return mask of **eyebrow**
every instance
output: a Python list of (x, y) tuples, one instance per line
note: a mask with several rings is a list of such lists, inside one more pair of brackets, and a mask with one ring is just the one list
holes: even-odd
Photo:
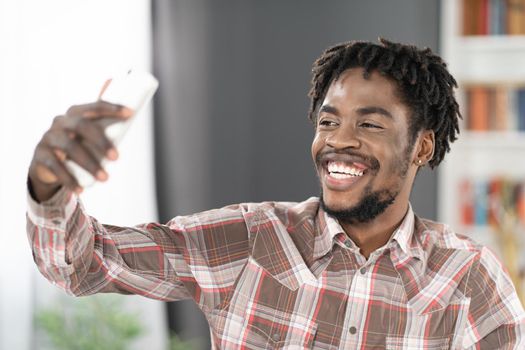
[(361, 116), (362, 116), (370, 114), (378, 114), (382, 115), (391, 119), (393, 119), (393, 117), (391, 113), (385, 109), (380, 107), (374, 106), (370, 106), (368, 107), (358, 108), (357, 113)]
[[(382, 115), (391, 119), (393, 119), (393, 117), (391, 113), (385, 109), (381, 107), (375, 106), (366, 106), (368, 107), (364, 107), (357, 109), (357, 114), (360, 116), (364, 116), (370, 114), (378, 114)], [(320, 107), (319, 113), (323, 112), (335, 115), (339, 115), (339, 111), (334, 107), (330, 105), (324, 105)]]
[(337, 108), (334, 107), (329, 105), (322, 105), (319, 110), (319, 114), (323, 112), (335, 115), (338, 115), (339, 113), (337, 109)]

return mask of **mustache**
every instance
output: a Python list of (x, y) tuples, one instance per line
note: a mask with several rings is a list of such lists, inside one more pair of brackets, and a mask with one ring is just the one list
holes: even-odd
[(341, 151), (325, 150), (327, 151), (322, 151), (317, 154), (315, 160), (318, 167), (324, 162), (326, 158), (333, 159), (337, 159), (363, 163), (368, 166), (370, 170), (376, 171), (380, 169), (380, 164), (378, 160), (374, 157), (352, 150), (339, 150)]

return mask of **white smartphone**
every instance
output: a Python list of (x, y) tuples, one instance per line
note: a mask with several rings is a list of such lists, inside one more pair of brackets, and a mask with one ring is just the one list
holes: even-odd
[[(125, 75), (112, 78), (106, 82), (105, 88), (100, 95), (100, 99), (104, 101), (125, 106), (133, 110), (133, 115), (125, 121), (115, 123), (106, 127), (105, 133), (116, 147), (119, 143), (135, 118), (143, 108), (152, 98), (158, 87), (158, 81), (154, 76), (149, 73), (130, 70)], [(95, 178), (86, 170), (71, 160), (67, 160), (66, 165), (77, 180), (80, 186), (87, 187), (96, 182)], [(102, 167), (106, 164), (107, 160), (103, 158)]]

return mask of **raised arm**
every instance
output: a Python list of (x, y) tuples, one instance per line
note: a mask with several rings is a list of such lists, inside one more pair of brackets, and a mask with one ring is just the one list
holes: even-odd
[[(78, 197), (75, 193), (63, 188), (49, 200), (40, 204), (29, 198), (28, 220), (27, 231), (35, 262), (43, 275), (51, 282), (70, 294), (80, 296), (103, 292), (115, 292), (125, 294), (136, 294), (160, 300), (176, 300), (192, 297), (176, 274), (169, 257), (169, 252), (173, 253), (175, 245), (179, 245), (180, 253), (186, 249), (182, 233), (163, 225), (153, 224), (139, 225), (135, 227), (120, 227), (104, 225), (87, 215)], [(187, 270), (187, 266), (179, 266), (180, 273)]]
[(104, 125), (126, 118), (131, 112), (125, 108), (103, 102), (73, 107), (65, 115), (57, 117), (38, 145), (29, 172), (29, 202), (27, 231), (36, 264), (45, 277), (69, 293), (76, 295), (85, 295), (102, 292), (112, 292), (141, 295), (162, 300), (174, 300), (193, 297), (202, 308), (212, 307), (220, 301), (234, 283), (248, 256), (248, 233), (244, 219), (244, 210), (242, 206), (234, 206), (183, 217), (177, 217), (165, 225), (154, 223), (140, 225), (133, 227), (120, 227), (102, 224), (85, 212), (79, 197), (80, 188), (77, 181), (65, 165), (65, 160), (73, 160), (101, 180), (105, 180), (107, 176), (100, 163), (103, 155), (116, 160), (116, 151), (103, 132)]

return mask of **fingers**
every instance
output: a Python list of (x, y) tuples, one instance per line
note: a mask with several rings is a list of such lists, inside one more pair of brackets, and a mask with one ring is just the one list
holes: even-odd
[(101, 119), (96, 121), (77, 115), (78, 116), (65, 117), (56, 117), (59, 118), (63, 118), (63, 120), (58, 120), (59, 126), (51, 129), (60, 131), (64, 129), (68, 130), (76, 139), (81, 141), (91, 152), (96, 158), (101, 159), (103, 156), (114, 161), (117, 157), (117, 152), (114, 145), (104, 132), (105, 124), (113, 123), (117, 120), (112, 118), (109, 122)]
[(125, 121), (133, 115), (133, 110), (123, 106), (113, 104), (100, 100), (93, 103), (71, 107), (63, 118), (64, 127), (74, 132), (85, 140), (89, 148), (93, 147), (110, 160), (116, 160), (118, 156), (117, 150), (107, 136), (104, 131), (108, 126), (120, 122)]
[(64, 186), (73, 191), (81, 192), (82, 190), (74, 176), (68, 171), (63, 161), (48, 147), (38, 147), (35, 151), (34, 159), (30, 170), (31, 178), (35, 179), (47, 185), (59, 184)]
[(120, 121), (125, 120), (132, 116), (133, 110), (124, 106), (120, 105), (112, 104), (103, 100), (99, 100), (93, 103), (81, 105), (74, 106), (70, 107), (66, 114), (67, 116), (79, 115), (84, 117), (93, 119), (104, 118), (115, 118)]
[(105, 133), (105, 127), (118, 122), (122, 122), (131, 117), (133, 113), (131, 109), (99, 100), (93, 103), (71, 107), (65, 115), (56, 117), (50, 129), (46, 132), (37, 146), (30, 167), (30, 177), (37, 180), (33, 189), (40, 194), (40, 198), (48, 198), (48, 189), (64, 186), (78, 193), (82, 190), (70, 167), (65, 162), (72, 161), (89, 172), (96, 179), (100, 181), (106, 181), (108, 176), (101, 164), (103, 157), (114, 161), (118, 156), (117, 150)]
[(63, 163), (67, 159), (72, 160), (86, 170), (99, 181), (105, 181), (108, 176), (100, 164), (102, 158), (95, 148), (86, 147), (87, 142), (81, 141), (76, 135), (59, 130), (52, 130), (45, 134), (42, 141), (48, 148), (52, 150), (56, 158)]

